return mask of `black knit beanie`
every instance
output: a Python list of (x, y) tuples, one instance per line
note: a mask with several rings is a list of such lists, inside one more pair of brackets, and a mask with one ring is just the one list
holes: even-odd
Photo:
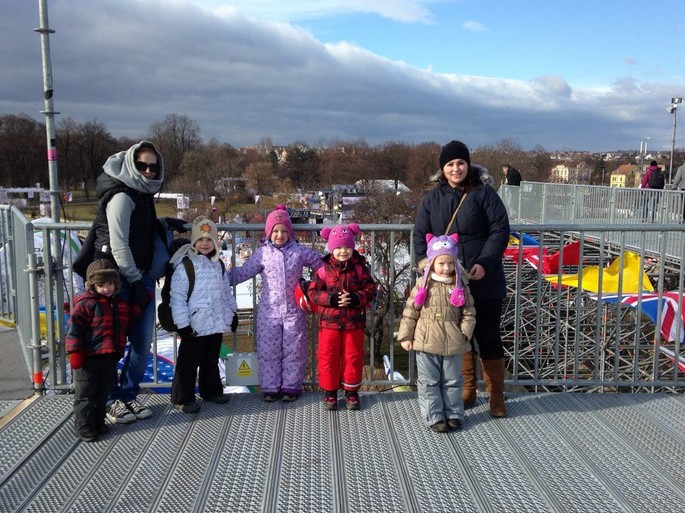
[(453, 140), (442, 147), (439, 159), (440, 170), (442, 170), (445, 164), (455, 159), (461, 159), (465, 161), (470, 165), (470, 155), (469, 150), (465, 144), (460, 141)]

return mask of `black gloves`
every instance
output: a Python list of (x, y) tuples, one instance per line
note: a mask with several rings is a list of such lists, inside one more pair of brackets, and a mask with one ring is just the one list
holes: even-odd
[(184, 233), (190, 231), (186, 226), (187, 222), (185, 220), (176, 218), (164, 217), (162, 219), (170, 230), (175, 231), (179, 233)]
[[(350, 296), (350, 303), (346, 306), (349, 308), (356, 308), (361, 306), (361, 301), (359, 296), (357, 293), (351, 292), (349, 298)], [(331, 294), (331, 306), (335, 308), (339, 308), (340, 296), (341, 294), (337, 293)]]
[(233, 314), (233, 318), (231, 324), (231, 332), (235, 332), (237, 329), (239, 323), (239, 319), (236, 311)]
[(150, 295), (144, 285), (141, 279), (131, 284), (132, 294), (131, 300), (139, 305), (139, 306), (143, 312), (147, 307), (151, 301)]
[(197, 336), (197, 332), (189, 325), (184, 327), (177, 330), (178, 335), (179, 335), (184, 338), (192, 337), (196, 337)]

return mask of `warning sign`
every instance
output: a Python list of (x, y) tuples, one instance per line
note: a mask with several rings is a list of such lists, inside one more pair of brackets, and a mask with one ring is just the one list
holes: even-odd
[(247, 361), (246, 360), (242, 360), (237, 371), (237, 375), (243, 377), (248, 377), (252, 375), (252, 371)]
[(227, 355), (225, 363), (227, 384), (231, 386), (250, 386), (258, 384), (259, 366), (255, 353), (245, 353), (235, 353)]

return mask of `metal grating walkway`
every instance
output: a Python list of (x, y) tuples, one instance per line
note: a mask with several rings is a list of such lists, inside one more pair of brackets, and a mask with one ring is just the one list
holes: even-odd
[(510, 417), (492, 421), (481, 396), (478, 407), (468, 411), (464, 430), (446, 435), (433, 433), (421, 426), (415, 392), (363, 394), (361, 412), (323, 412), (319, 394), (307, 394), (295, 403), (264, 404), (258, 394), (235, 395), (228, 405), (204, 404), (197, 417), (170, 409), (167, 395), (141, 395), (155, 416), (127, 426), (116, 425), (101, 441), (90, 444), (78, 442), (72, 434), (71, 396), (42, 396), (30, 402), (0, 401), (0, 414), (5, 415), (0, 430), (0, 511), (54, 512), (261, 512), (572, 512), (685, 512), (685, 399), (677, 394), (509, 394), (507, 401)]

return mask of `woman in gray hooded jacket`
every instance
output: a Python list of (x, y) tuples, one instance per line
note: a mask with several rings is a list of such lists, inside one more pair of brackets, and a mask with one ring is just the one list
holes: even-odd
[(106, 258), (115, 263), (122, 277), (121, 296), (131, 303), (137, 303), (143, 312), (140, 322), (127, 333), (130, 344), (120, 376), (108, 400), (108, 418), (114, 423), (127, 423), (152, 416), (151, 411), (136, 401), (147, 363), (154, 329), (154, 281), (149, 272), (154, 252), (154, 231), (157, 217), (153, 197), (162, 188), (164, 172), (162, 156), (151, 141), (142, 141), (109, 157), (96, 181), (96, 192), (98, 200), (95, 222), (97, 236), (95, 243), (95, 258)]

